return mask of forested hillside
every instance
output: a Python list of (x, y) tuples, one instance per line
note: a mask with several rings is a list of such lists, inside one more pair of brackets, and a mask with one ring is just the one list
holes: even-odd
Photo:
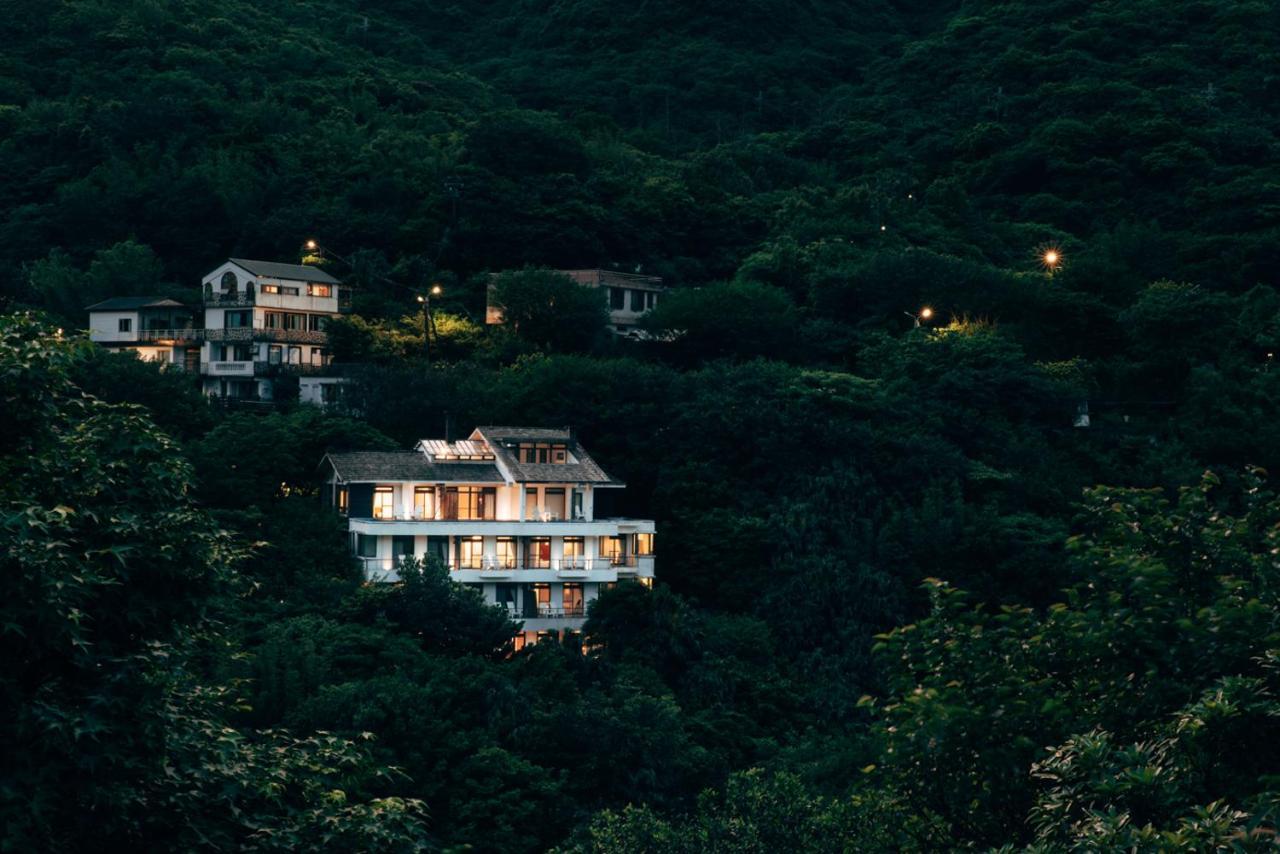
[[(362, 849), (514, 851), (1243, 850), (1273, 845), (1280, 803), (1279, 501), (1270, 478), (1280, 446), (1280, 347), (1279, 10), (1252, 2), (865, 3), (349, 0), (63, 0), (8, 4), (0, 15), (0, 496), (2, 500), (0, 847), (28, 850)], [(623, 510), (658, 522), (657, 588), (623, 584), (592, 607), (582, 648), (544, 643), (513, 654), (511, 623), (430, 563), (407, 569), (403, 585), (364, 586), (341, 527), (316, 498), (316, 465), (327, 450), (403, 448), (442, 431), (451, 424), (573, 425), (604, 468), (628, 483)], [(185, 376), (87, 345), (84, 306), (113, 295), (195, 297), (199, 277), (229, 256), (294, 261), (310, 236), (333, 248), (326, 269), (356, 285), (355, 312), (328, 333), (352, 383), (338, 412), (291, 406), (249, 415), (210, 405)], [(662, 275), (670, 287), (636, 342), (607, 336), (600, 307), (542, 269), (593, 266)], [(523, 322), (484, 328), (488, 274), (507, 270), (498, 292)], [(429, 365), (416, 293), (441, 283)]]

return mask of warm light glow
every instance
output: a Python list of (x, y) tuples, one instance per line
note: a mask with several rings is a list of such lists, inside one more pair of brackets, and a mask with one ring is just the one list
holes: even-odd
[(933, 313), (932, 309), (928, 307), (924, 307), (920, 312), (919, 316), (923, 319), (928, 319), (932, 317)]
[(419, 294), (416, 298), (418, 302), (423, 303), (425, 303), (425, 297)]
[(1059, 261), (1059, 254), (1053, 250), (1047, 250), (1044, 255), (1044, 263), (1048, 266), (1056, 266)]
[(879, 227), (882, 232), (886, 231), (886, 226), (883, 225)]
[(442, 293), (442, 289), (440, 285), (436, 284), (431, 289), (431, 294), (438, 296)]

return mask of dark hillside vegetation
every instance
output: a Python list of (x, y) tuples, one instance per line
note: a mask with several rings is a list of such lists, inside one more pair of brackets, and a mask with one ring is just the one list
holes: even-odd
[[(303, 848), (522, 851), (1252, 850), (1276, 838), (1280, 603), (1276, 602), (1280, 352), (1277, 15), (1272, 4), (1199, 2), (848, 4), (492, 1), (466, 4), (388, 0), (63, 0), (9, 5), (0, 16), (0, 492), (3, 496), (0, 701), (11, 727), (0, 755), (0, 847), (37, 850)], [(621, 586), (594, 605), (581, 647), (546, 643), (511, 654), (512, 624), (428, 561), (397, 587), (364, 587), (340, 521), (320, 511), (313, 477), (325, 451), (403, 448), (446, 427), (481, 424), (573, 425), (602, 466), (628, 483), (615, 510), (657, 520), (659, 586)], [(211, 405), (184, 376), (86, 346), (84, 306), (109, 296), (155, 294), (195, 300), (198, 277), (228, 256), (294, 260), (308, 236), (332, 248), (327, 267), (357, 286), (356, 314), (330, 327), (330, 343), (352, 380), (340, 409), (236, 413)], [(662, 275), (671, 288), (644, 321), (649, 341), (610, 338), (598, 304), (546, 270), (594, 266)], [(440, 282), (429, 366), (416, 292)], [(491, 272), (513, 322), (500, 329), (481, 324)]]

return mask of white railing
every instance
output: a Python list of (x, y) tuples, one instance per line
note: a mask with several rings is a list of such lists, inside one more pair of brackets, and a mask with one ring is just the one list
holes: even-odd
[[(532, 560), (525, 558), (511, 559), (498, 557), (494, 555), (485, 555), (477, 559), (463, 559), (451, 558), (443, 561), (446, 568), (452, 571), (456, 570), (490, 572), (522, 572), (553, 571), (559, 573), (570, 573), (615, 570), (624, 570), (629, 566), (634, 571), (638, 563), (620, 564), (607, 557), (599, 558), (572, 557), (568, 558), (554, 558), (546, 561)], [(401, 557), (366, 557), (360, 558), (367, 573), (385, 573), (394, 571), (399, 567)], [(425, 557), (418, 554), (417, 559), (421, 560)]]

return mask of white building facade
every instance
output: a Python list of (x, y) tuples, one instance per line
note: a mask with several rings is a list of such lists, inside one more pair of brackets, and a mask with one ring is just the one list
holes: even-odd
[(197, 373), (200, 363), (200, 349), (204, 330), (197, 327), (194, 311), (177, 301), (161, 297), (117, 297), (88, 306), (90, 340), (111, 350), (135, 352), (140, 359), (162, 363), (173, 369)]
[(632, 580), (651, 586), (654, 575), (654, 521), (600, 516), (596, 511), (609, 491), (624, 488), (591, 459), (571, 431), (481, 426), (463, 441), (421, 440), (412, 451), (333, 453), (323, 460), (325, 502), (347, 517), (353, 551), (362, 562), (367, 580), (395, 582), (403, 558), (439, 560), (455, 580), (475, 587), (489, 603), (506, 607), (523, 628), (515, 638), (516, 647), (582, 630), (589, 604), (611, 585)]
[(342, 382), (333, 372), (325, 329), (329, 320), (339, 315), (343, 300), (339, 281), (318, 267), (232, 258), (202, 278), (204, 298), (204, 343), (200, 358), (203, 391), (210, 396), (247, 400), (273, 400), (281, 377), (297, 377), (300, 401), (324, 405), (335, 401)]

